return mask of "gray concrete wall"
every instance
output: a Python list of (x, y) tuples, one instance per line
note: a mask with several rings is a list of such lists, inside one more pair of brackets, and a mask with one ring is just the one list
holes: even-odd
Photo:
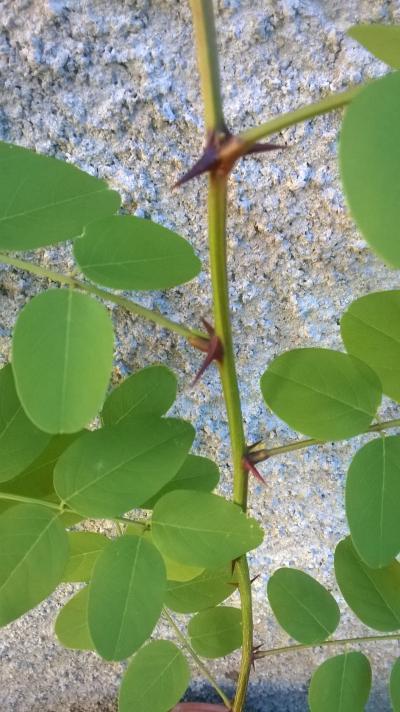
[[(205, 230), (206, 181), (199, 180), (176, 192), (170, 187), (200, 151), (203, 141), (202, 112), (187, 2), (165, 0), (2, 0), (0, 127), (1, 138), (68, 160), (106, 179), (122, 193), (125, 207), (137, 215), (148, 216), (189, 238), (204, 263), (204, 272), (189, 285), (162, 294), (138, 295), (138, 299), (192, 325), (199, 325), (200, 317), (211, 313)], [(353, 298), (373, 290), (398, 286), (398, 274), (385, 268), (369, 251), (346, 212), (338, 177), (336, 142), (340, 116), (334, 114), (285, 131), (281, 137), (291, 148), (283, 153), (243, 160), (231, 176), (229, 234), (232, 313), (248, 441), (264, 437), (271, 446), (294, 435), (263, 406), (258, 381), (269, 360), (285, 349), (311, 345), (340, 348), (338, 317)], [(234, 131), (384, 71), (384, 67), (343, 35), (347, 27), (358, 21), (400, 22), (400, 4), (393, 0), (219, 0), (218, 27), (227, 121)], [(302, 568), (328, 586), (340, 601), (342, 616), (338, 636), (363, 634), (367, 628), (357, 622), (340, 597), (332, 572), (332, 553), (346, 529), (343, 502), (343, 480), (354, 445), (321, 448), (277, 458), (263, 467), (267, 488), (251, 483), (251, 509), (266, 528), (265, 543), (251, 558), (253, 572), (262, 574), (254, 584), (256, 639), (269, 647), (287, 644), (288, 638), (275, 622), (265, 599), (267, 577), (282, 564)], [(0, 709), (4, 712), (86, 712), (115, 710), (116, 687), (123, 667), (104, 663), (91, 654), (68, 652), (56, 644), (51, 629), (57, 610), (73, 589), (65, 586), (33, 612), (0, 632)], [(118, 348), (115, 378), (155, 361), (168, 364), (179, 376), (180, 393), (175, 412), (197, 425), (196, 451), (216, 458), (223, 473), (221, 491), (228, 495), (231, 488), (227, 432), (216, 372), (209, 371), (195, 391), (189, 385), (200, 356), (179, 339), (114, 309)], [(306, 689), (313, 667), (327, 655), (323, 650), (268, 659), (257, 664), (249, 705), (250, 712), (292, 712), (306, 710)], [(2, 272), (0, 345), (3, 362), (8, 359), (11, 330), (20, 307), (44, 285), (32, 277), (7, 269)], [(386, 712), (390, 708), (385, 688), (389, 666), (400, 650), (396, 642), (365, 647), (374, 665), (375, 697), (370, 709)], [(40, 250), (33, 258), (58, 269), (72, 264), (68, 246)], [(239, 660), (235, 655), (213, 666), (223, 684), (232, 685)], [(200, 681), (194, 693), (205, 694)], [(388, 407), (384, 415), (394, 416), (395, 410)]]

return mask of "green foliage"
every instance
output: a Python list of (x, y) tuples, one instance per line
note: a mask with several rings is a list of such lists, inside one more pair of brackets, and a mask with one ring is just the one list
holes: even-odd
[(339, 543), (335, 552), (335, 575), (341, 592), (347, 603), (361, 621), (373, 629), (380, 631), (394, 631), (400, 629), (400, 565), (396, 560), (388, 566), (377, 569), (370, 568), (359, 558), (349, 537)]
[(200, 655), (207, 658), (215, 658), (222, 657), (241, 647), (242, 641), (242, 622), (240, 609), (220, 606), (202, 611), (192, 618), (188, 626), (188, 631), (193, 649)]
[(352, 437), (366, 429), (373, 419), (381, 399), (381, 389), (379, 381), (373, 371), (360, 360), (342, 353), (324, 349), (303, 348), (290, 351), (275, 358), (261, 378), (261, 388), (265, 401), (272, 411), (293, 428), (311, 437), (323, 440), (334, 440)]
[(59, 519), (59, 514), (41, 506), (26, 504), (22, 504), (13, 507), (0, 515), (0, 539), (3, 553), (0, 559), (0, 626), (6, 625), (34, 607), (52, 593), (61, 580), (68, 556), (68, 539)]
[(198, 576), (186, 581), (178, 581), (168, 580), (165, 601), (168, 608), (180, 613), (193, 613), (216, 605), (220, 603), (231, 595), (235, 588), (234, 579), (232, 575), (231, 564), (217, 569), (206, 569)]
[(349, 468), (346, 485), (346, 511), (353, 544), (359, 555), (370, 568), (379, 568), (389, 565), (400, 551), (400, 520), (399, 513), (400, 491), (400, 436), (380, 437), (368, 443), (357, 452)]
[(400, 26), (375, 24), (360, 24), (350, 28), (347, 32), (347, 34), (361, 44), (376, 57), (390, 66), (396, 69), (400, 69)]
[(108, 217), (90, 224), (85, 229), (83, 236), (74, 242), (74, 255), (84, 274), (96, 283), (116, 289), (139, 290), (166, 289), (191, 280), (201, 270), (201, 263), (195, 255), (192, 247), (179, 235), (149, 220), (126, 215)]
[(13, 338), (13, 368), (17, 391), (26, 414), (39, 427), (47, 433), (72, 433), (80, 430), (96, 416), (103, 402), (111, 372), (113, 352), (113, 331), (111, 321), (105, 308), (89, 296), (67, 289), (51, 289), (35, 297), (23, 308), (16, 322)]
[(276, 571), (268, 581), (267, 592), (270, 605), (279, 623), (290, 636), (301, 643), (307, 644), (323, 642), (335, 631), (339, 623), (340, 613), (337, 603), (331, 594), (318, 582), (310, 576), (299, 570), (288, 568), (281, 568)]
[(367, 657), (359, 652), (347, 652), (327, 660), (314, 672), (311, 682), (309, 692), (309, 703), (311, 712), (364, 712), (371, 688), (371, 668)]
[(193, 427), (183, 421), (153, 416), (145, 416), (132, 421), (123, 421), (117, 425), (86, 433), (72, 444), (59, 459), (55, 468), (54, 479), (55, 488), (60, 498), (74, 510), (84, 516), (101, 517), (114, 517), (139, 506), (156, 492), (175, 475), (185, 458), (194, 438)]
[(398, 167), (400, 160), (400, 143), (398, 139), (398, 118), (400, 110), (400, 72), (395, 72), (376, 81), (362, 90), (356, 97), (347, 110), (342, 127), (340, 141), (340, 164), (342, 181), (351, 213), (365, 238), (374, 250), (387, 262), (393, 266), (400, 267), (400, 243), (398, 237), (398, 225), (400, 218), (400, 204), (398, 198)]
[(57, 617), (55, 624), (55, 633), (60, 643), (67, 648), (81, 650), (94, 650), (94, 646), (90, 634), (88, 626), (88, 596), (89, 588), (85, 587), (73, 596), (63, 607)]
[(89, 587), (88, 618), (90, 636), (98, 653), (107, 660), (121, 660), (128, 657), (140, 647), (151, 634), (160, 616), (166, 587), (166, 573), (162, 558), (156, 548), (142, 537), (127, 535), (108, 543), (96, 561)]
[(163, 554), (185, 564), (210, 568), (221, 566), (260, 545), (263, 538), (262, 529), (254, 519), (248, 517), (235, 505), (216, 495), (201, 492), (181, 490), (164, 495), (155, 506), (152, 519), (152, 530), (155, 544)]
[(103, 535), (91, 532), (68, 532), (69, 550), (69, 557), (68, 562), (63, 574), (63, 581), (72, 583), (77, 582), (87, 582), (90, 580), (95, 562), (109, 540)]
[(23, 148), (0, 142), (0, 217), (1, 225), (0, 248), (12, 250), (28, 250), (75, 238), (83, 232), (84, 226), (93, 220), (111, 215), (117, 211), (120, 205), (120, 196), (115, 192), (111, 191), (105, 182), (91, 176), (66, 163)]
[(169, 641), (160, 640), (149, 643), (138, 652), (129, 665), (122, 682), (119, 698), (119, 712), (167, 712), (178, 702), (185, 691), (190, 679), (189, 669), (186, 660), (178, 648)]
[(341, 334), (346, 348), (349, 353), (361, 359), (375, 371), (381, 381), (383, 393), (400, 402), (400, 291), (392, 290), (383, 292), (373, 293), (360, 298), (352, 303), (341, 319)]
[(122, 421), (145, 415), (164, 415), (174, 403), (176, 397), (177, 383), (176, 377), (171, 370), (161, 365), (153, 365), (142, 369), (127, 378), (115, 388), (111, 392), (106, 398), (101, 415), (104, 425), (116, 425)]
[(22, 408), (16, 393), (11, 366), (7, 365), (0, 370), (0, 483), (11, 480), (22, 473), (42, 451), (51, 439), (49, 435), (39, 430), (27, 417)]
[(400, 712), (400, 658), (398, 658), (393, 665), (390, 677), (390, 697), (392, 705), (393, 712)]
[[(53, 473), (55, 464), (62, 453), (79, 435), (79, 432), (74, 434), (56, 435), (50, 438), (47, 446), (43, 449), (41, 453), (27, 468), (16, 477), (8, 481), (1, 484), (1, 491), (4, 493), (10, 493), (43, 500), (58, 502), (59, 500), (55, 492), (53, 482)], [(0, 500), (0, 513), (14, 504), (10, 501)], [(65, 517), (69, 515), (62, 515)]]
[(210, 492), (217, 486), (219, 479), (219, 473), (218, 468), (215, 463), (207, 458), (193, 455), (188, 455), (182, 466), (171, 480), (158, 491), (156, 495), (142, 504), (142, 507), (146, 509), (152, 509), (158, 500), (165, 494), (172, 491), (181, 490), (192, 490)]

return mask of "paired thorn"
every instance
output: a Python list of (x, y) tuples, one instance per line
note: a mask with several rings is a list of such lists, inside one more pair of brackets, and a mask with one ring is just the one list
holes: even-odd
[(286, 148), (286, 146), (269, 143), (256, 143), (249, 147), (239, 138), (234, 136), (225, 126), (222, 132), (213, 131), (210, 135), (202, 155), (190, 169), (175, 183), (174, 187), (178, 187), (195, 178), (205, 173), (213, 171), (221, 173), (223, 175), (228, 175), (239, 158), (243, 156), (268, 152)]
[(258, 644), (260, 645), (253, 646), (252, 650), (251, 659), (251, 665), (253, 669), (254, 672), (255, 670), (255, 662), (258, 658), (257, 655), (258, 651), (262, 648), (262, 644)]
[(193, 381), (192, 386), (196, 385), (204, 373), (213, 361), (222, 362), (223, 358), (223, 346), (220, 338), (216, 335), (214, 327), (205, 319), (203, 317), (202, 322), (209, 336), (209, 339), (195, 338), (191, 339), (191, 344), (206, 354), (202, 364)]
[(247, 448), (245, 453), (242, 459), (242, 464), (245, 471), (253, 476), (264, 485), (266, 485), (265, 479), (262, 476), (256, 467), (253, 458), (253, 453), (251, 448)]

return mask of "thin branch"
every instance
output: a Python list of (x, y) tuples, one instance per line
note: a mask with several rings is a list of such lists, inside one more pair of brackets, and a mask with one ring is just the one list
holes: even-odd
[(229, 711), (231, 708), (231, 702), (219, 686), (212, 674), (197, 655), (186, 638), (181, 631), (175, 621), (166, 608), (163, 608), (163, 614), (173, 629), (179, 641), (193, 659), (200, 670), (209, 681), (219, 696), (220, 696)]
[(320, 101), (280, 115), (259, 126), (244, 131), (237, 136), (237, 139), (243, 143), (247, 149), (261, 139), (279, 132), (284, 129), (318, 116), (343, 107), (349, 104), (360, 91), (363, 87), (357, 86), (336, 94), (329, 95)]
[[(279, 455), (297, 450), (304, 449), (314, 446), (321, 445), (331, 442), (332, 441), (328, 441), (313, 439), (302, 439), (297, 441), (285, 443), (279, 446), (268, 448), (261, 443), (258, 447), (251, 452), (251, 459), (253, 463), (259, 463)], [(387, 429), (400, 427), (400, 418), (381, 422), (372, 425), (364, 431), (354, 437), (376, 432), (381, 432)]]
[(363, 636), (351, 638), (326, 640), (318, 644), (300, 644), (287, 646), (265, 650), (260, 650), (255, 653), (255, 658), (260, 659), (266, 657), (295, 652), (305, 649), (314, 649), (322, 647), (348, 645), (373, 641), (393, 641), (400, 640), (400, 634), (389, 634), (387, 635), (383, 635)]
[(158, 312), (142, 306), (130, 300), (87, 283), (79, 280), (72, 276), (53, 271), (39, 265), (16, 258), (0, 253), (0, 263), (7, 264), (60, 284), (65, 284), (84, 291), (100, 298), (107, 302), (113, 303), (136, 315), (140, 316), (189, 340), (200, 337), (207, 340), (207, 335), (199, 331), (190, 329), (169, 319)]

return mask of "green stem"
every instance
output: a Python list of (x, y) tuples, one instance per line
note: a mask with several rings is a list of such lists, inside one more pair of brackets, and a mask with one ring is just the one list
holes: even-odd
[(223, 701), (229, 711), (231, 708), (231, 702), (219, 686), (217, 682), (211, 673), (194, 651), (190, 644), (181, 631), (175, 621), (166, 608), (163, 608), (163, 614), (173, 629), (179, 641), (193, 659), (200, 670), (209, 681), (212, 686)]
[(196, 50), (199, 69), (205, 116), (206, 129), (208, 133), (218, 132), (224, 132), (225, 126), (220, 85), (220, 79), (218, 55), (213, 10), (213, 0), (190, 0), (196, 41)]
[(69, 286), (80, 289), (90, 294), (97, 296), (105, 301), (113, 303), (136, 315), (140, 316), (189, 340), (194, 339), (197, 337), (208, 339), (206, 335), (199, 331), (190, 329), (169, 319), (158, 312), (151, 310), (123, 297), (119, 296), (97, 287), (78, 280), (72, 276), (59, 273), (29, 262), (0, 253), (0, 263), (8, 264), (20, 269), (61, 284), (69, 285)]
[[(0, 492), (0, 500), (5, 500), (27, 504), (31, 504), (43, 506), (57, 511), (61, 514), (72, 514), (82, 516), (80, 513), (65, 506), (63, 502), (57, 503), (37, 498), (33, 498), (6, 492)], [(120, 523), (125, 525), (134, 524), (146, 528), (148, 527), (149, 523), (148, 521), (142, 521), (134, 520), (124, 517), (120, 517), (104, 517), (104, 519), (110, 519), (116, 523)]]
[(356, 86), (337, 94), (329, 95), (320, 101), (280, 115), (259, 126), (247, 130), (239, 134), (237, 138), (248, 148), (258, 141), (271, 135), (279, 132), (284, 129), (312, 118), (341, 108), (349, 104), (358, 93), (362, 87)]
[[(297, 450), (308, 448), (313, 446), (326, 444), (331, 441), (318, 440), (309, 438), (287, 443), (276, 447), (270, 448), (264, 447), (260, 444), (259, 448), (252, 453), (252, 461), (255, 463), (259, 463), (279, 455)], [(400, 418), (373, 424), (367, 429), (355, 437), (359, 437), (360, 435), (383, 431), (387, 429), (400, 427)]]
[(60, 513), (69, 512), (73, 513), (72, 510), (65, 510), (62, 505), (44, 500), (27, 497), (19, 495), (12, 493), (0, 492), (0, 500), (5, 500), (27, 504), (32, 504), (44, 506), (50, 509), (56, 510), (60, 512)]
[(354, 644), (372, 641), (381, 641), (400, 640), (400, 634), (390, 634), (388, 635), (382, 635), (364, 636), (351, 638), (326, 640), (318, 644), (301, 644), (269, 649), (270, 650), (261, 651), (261, 650), (256, 653), (256, 659), (282, 654), (294, 652), (305, 649), (309, 649), (330, 646)]

